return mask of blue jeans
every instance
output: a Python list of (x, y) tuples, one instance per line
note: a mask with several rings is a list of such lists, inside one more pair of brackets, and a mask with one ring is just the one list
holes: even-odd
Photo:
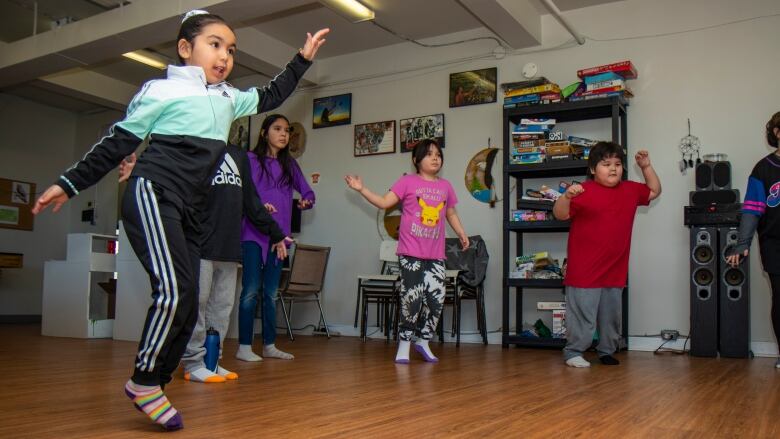
[(276, 338), (276, 303), (280, 279), (284, 261), (278, 259), (275, 252), (269, 247), (264, 263), (261, 258), (261, 248), (257, 243), (250, 241), (242, 242), (243, 260), (242, 289), (240, 296), (239, 313), (239, 343), (243, 345), (251, 345), (254, 333), (254, 322), (258, 300), (258, 294), (262, 289), (262, 332), (264, 345), (273, 344)]

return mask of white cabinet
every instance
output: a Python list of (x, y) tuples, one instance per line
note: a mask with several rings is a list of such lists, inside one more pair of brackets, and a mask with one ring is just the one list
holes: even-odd
[(110, 285), (115, 275), (116, 267), (116, 236), (86, 233), (68, 234), (66, 261), (45, 261), (42, 312), (42, 335), (83, 338), (111, 338), (113, 333), (113, 296), (98, 284)]

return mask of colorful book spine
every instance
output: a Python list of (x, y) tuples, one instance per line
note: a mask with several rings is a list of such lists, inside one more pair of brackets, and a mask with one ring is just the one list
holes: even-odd
[(526, 118), (522, 118), (520, 123), (522, 124), (520, 125), (553, 125), (556, 123), (556, 119), (542, 118), (532, 119)]
[(626, 90), (624, 86), (611, 86), (613, 87), (608, 87), (595, 89), (583, 92), (575, 95), (576, 96), (586, 96), (597, 95), (615, 92), (620, 92)]
[(510, 97), (507, 97), (503, 100), (505, 104), (528, 102), (541, 99), (539, 94), (529, 94), (527, 95), (522, 95)]
[(623, 96), (625, 91), (616, 91), (614, 92), (610, 92), (601, 94), (597, 94), (582, 96), (570, 96), (569, 101), (573, 102), (578, 101), (594, 99), (605, 98), (616, 96)]
[(637, 71), (631, 62), (632, 61), (623, 61), (614, 63), (583, 69), (577, 71), (577, 76), (581, 78), (607, 72), (613, 72), (619, 75), (625, 79), (635, 79), (638, 75)]
[(509, 91), (505, 93), (505, 97), (511, 97), (532, 94), (537, 94), (547, 92), (555, 92), (560, 93), (560, 87), (556, 84), (544, 84), (538, 86), (520, 89)]
[(597, 82), (601, 82), (614, 80), (618, 79), (623, 80), (624, 78), (616, 73), (609, 71), (611, 72), (606, 72), (589, 76), (584, 77), (583, 82), (587, 85)]
[(625, 87), (625, 81), (622, 79), (618, 79), (614, 80), (611, 80), (596, 82), (586, 85), (586, 91), (593, 91), (595, 90), (615, 87), (621, 87), (619, 88)]

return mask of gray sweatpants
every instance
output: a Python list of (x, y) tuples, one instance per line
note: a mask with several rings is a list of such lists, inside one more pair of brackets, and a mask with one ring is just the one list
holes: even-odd
[(599, 338), (597, 350), (599, 356), (612, 355), (619, 347), (621, 323), (622, 319), (622, 294), (623, 288), (577, 288), (567, 286), (565, 290), (566, 298), (566, 326), (567, 343), (563, 351), (565, 360), (579, 356), (592, 345), (594, 333), (598, 328)]
[(207, 351), (204, 346), (207, 328), (212, 327), (220, 333), (220, 357), (221, 359), (224, 339), (228, 329), (230, 317), (236, 295), (236, 289), (238, 262), (213, 261), (201, 259), (200, 264), (199, 297), (197, 321), (190, 340), (187, 345), (182, 361), (185, 372), (191, 372), (206, 365), (203, 361)]

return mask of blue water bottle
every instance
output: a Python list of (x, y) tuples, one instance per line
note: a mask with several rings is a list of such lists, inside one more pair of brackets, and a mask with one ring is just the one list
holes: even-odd
[(220, 341), (219, 332), (212, 327), (210, 327), (206, 333), (206, 338), (204, 346), (206, 349), (206, 353), (204, 361), (207, 369), (213, 372), (216, 372), (220, 350)]

